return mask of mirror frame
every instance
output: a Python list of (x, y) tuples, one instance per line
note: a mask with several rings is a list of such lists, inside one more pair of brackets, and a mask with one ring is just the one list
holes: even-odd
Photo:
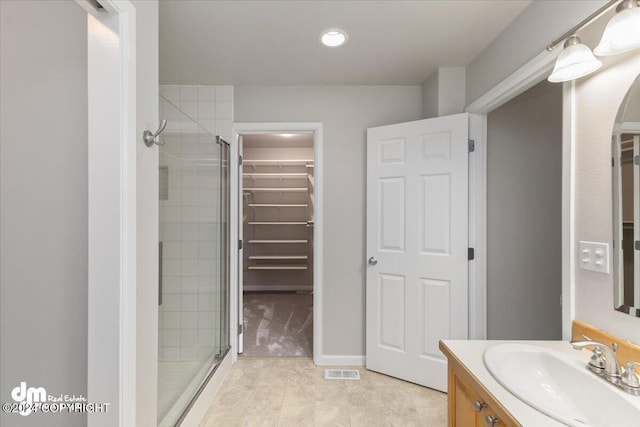
[[(613, 271), (614, 305), (614, 310), (636, 317), (640, 317), (640, 306), (636, 307), (624, 304), (624, 285), (620, 267), (624, 260), (621, 260), (619, 247), (623, 230), (623, 226), (619, 219), (620, 213), (622, 206), (622, 198), (620, 194), (620, 187), (619, 176), (615, 173), (616, 169), (612, 167), (612, 183), (613, 245)], [(628, 106), (633, 96), (640, 96), (640, 75), (638, 75), (630, 87), (624, 99), (619, 108), (614, 125), (611, 142), (612, 152), (612, 161), (620, 157), (620, 139), (623, 134), (635, 134), (640, 135), (640, 117), (638, 122), (624, 122), (624, 116)], [(637, 235), (637, 229), (640, 228), (640, 221), (638, 211), (634, 215), (634, 235)], [(634, 279), (634, 287), (640, 287), (640, 283), (635, 283)], [(638, 272), (634, 272), (634, 277), (638, 277)]]

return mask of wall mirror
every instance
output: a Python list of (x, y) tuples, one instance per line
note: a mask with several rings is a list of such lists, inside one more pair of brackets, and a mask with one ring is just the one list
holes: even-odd
[(614, 299), (615, 309), (633, 316), (640, 317), (640, 76), (638, 76), (626, 96), (619, 109), (614, 126), (612, 141), (613, 173), (613, 223), (614, 237), (613, 241)]

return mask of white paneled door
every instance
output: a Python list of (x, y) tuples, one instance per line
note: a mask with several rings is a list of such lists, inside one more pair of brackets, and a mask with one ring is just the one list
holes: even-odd
[(439, 339), (468, 339), (468, 113), (368, 129), (367, 138), (367, 255), (366, 364), (368, 369), (443, 391), (447, 388), (446, 360), (438, 348)]

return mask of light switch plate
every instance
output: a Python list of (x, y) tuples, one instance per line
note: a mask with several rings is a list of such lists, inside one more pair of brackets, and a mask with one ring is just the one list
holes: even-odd
[(609, 274), (610, 265), (609, 260), (609, 244), (594, 242), (580, 241), (579, 245), (578, 260), (580, 268), (586, 270)]

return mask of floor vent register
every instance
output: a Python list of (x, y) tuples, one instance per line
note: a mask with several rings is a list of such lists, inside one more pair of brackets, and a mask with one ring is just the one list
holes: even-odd
[(337, 380), (360, 380), (360, 372), (356, 369), (325, 369), (324, 374), (324, 379)]

